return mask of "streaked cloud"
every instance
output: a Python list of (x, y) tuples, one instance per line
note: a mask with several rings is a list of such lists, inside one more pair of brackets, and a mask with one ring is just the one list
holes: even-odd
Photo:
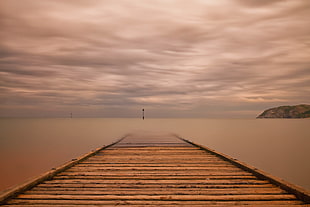
[(145, 0), (104, 0), (100, 1), (90, 0), (41, 1), (29, 0), (1, 0), (0, 5), (0, 85), (1, 95), (0, 116), (65, 116), (71, 111), (79, 116), (139, 117), (142, 106), (148, 110), (148, 115), (155, 117), (254, 117), (266, 107), (310, 102), (310, 29), (309, 25), (310, 13), (310, 2), (301, 0), (290, 1), (234, 0), (206, 1), (198, 0), (158, 0), (150, 2)]

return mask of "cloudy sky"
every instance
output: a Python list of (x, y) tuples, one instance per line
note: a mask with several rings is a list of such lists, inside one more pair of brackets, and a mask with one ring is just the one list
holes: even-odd
[(0, 0), (0, 117), (34, 116), (39, 117), (67, 117), (71, 112), (78, 117), (140, 117), (143, 107), (149, 117), (190, 117), (235, 118), (254, 117), (267, 108), (282, 105), (310, 103), (310, 1), (304, 0), (216, 0), (45, 0)]

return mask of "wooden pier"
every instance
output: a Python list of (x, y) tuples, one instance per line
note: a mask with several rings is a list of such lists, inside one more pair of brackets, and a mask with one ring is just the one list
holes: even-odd
[(92, 152), (51, 171), (33, 180), (7, 192), (0, 196), (2, 206), (41, 206), (45, 207), (54, 205), (63, 207), (84, 206), (146, 206), (150, 207), (157, 206), (193, 206), (197, 207), (208, 206), (290, 206), (307, 206), (310, 200), (309, 192), (273, 177), (252, 167), (214, 151), (182, 139), (174, 135), (128, 135), (115, 143)]

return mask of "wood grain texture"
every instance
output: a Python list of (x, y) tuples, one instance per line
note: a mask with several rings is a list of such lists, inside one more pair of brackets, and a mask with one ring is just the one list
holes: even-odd
[(297, 198), (294, 194), (282, 189), (267, 179), (258, 176), (254, 173), (248, 171), (211, 151), (183, 140), (174, 135), (152, 135), (129, 135), (108, 147), (100, 149), (72, 163), (53, 174), (39, 180), (3, 202), (3, 206), (21, 207), (34, 206), (55, 206), (70, 207), (79, 205), (86, 206), (113, 206), (124, 205), (137, 207), (142, 206), (207, 206), (296, 206), (308, 206), (305, 202)]

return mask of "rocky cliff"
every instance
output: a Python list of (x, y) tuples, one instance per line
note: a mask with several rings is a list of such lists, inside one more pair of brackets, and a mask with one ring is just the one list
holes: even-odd
[(269, 109), (266, 110), (261, 114), (256, 118), (310, 118), (310, 105), (302, 104), (303, 105), (289, 106), (282, 106)]

